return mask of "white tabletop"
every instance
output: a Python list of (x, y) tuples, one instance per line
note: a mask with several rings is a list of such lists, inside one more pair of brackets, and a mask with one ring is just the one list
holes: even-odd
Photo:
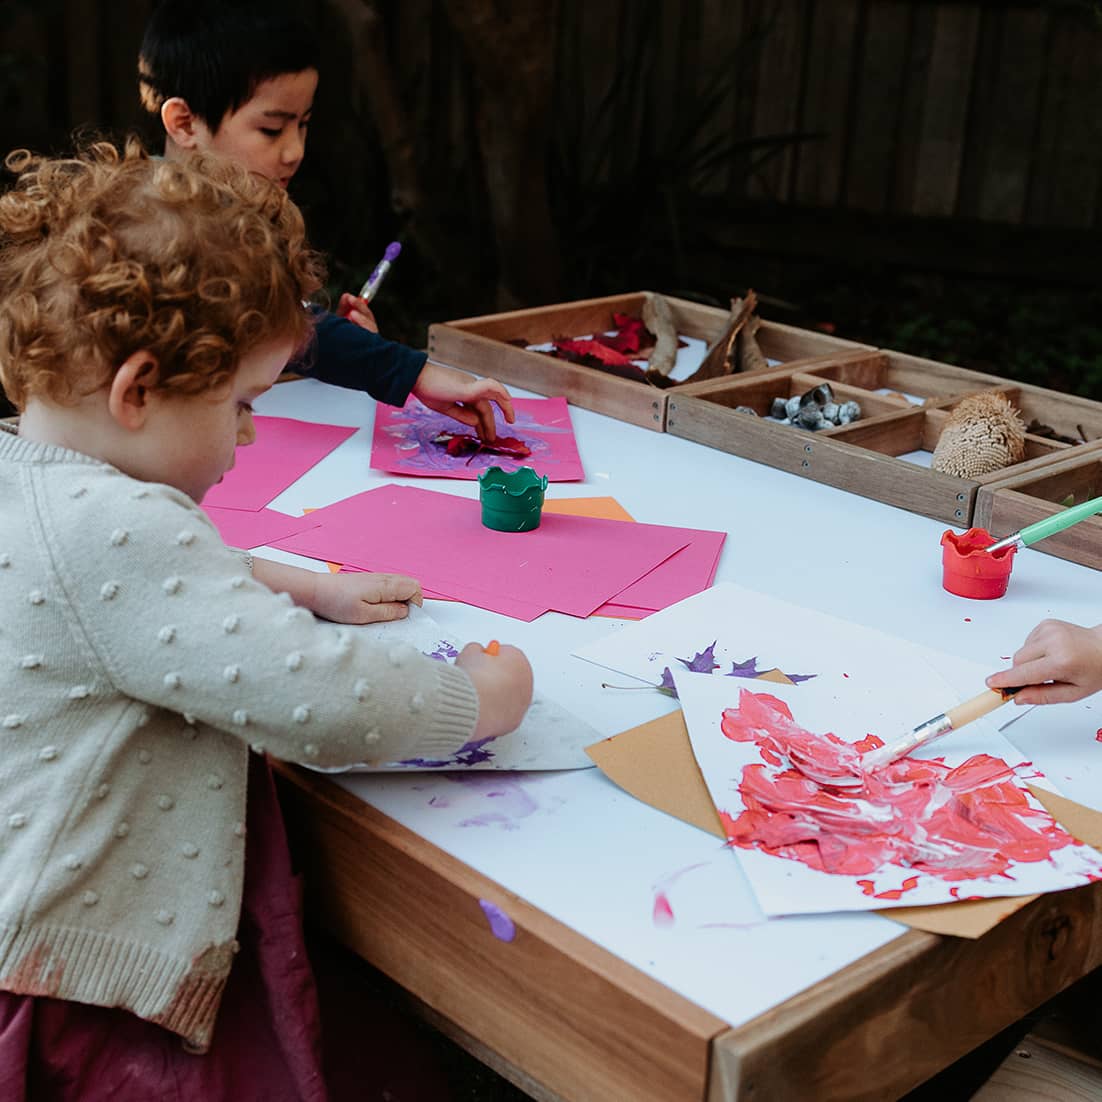
[[(732, 856), (717, 839), (637, 802), (593, 769), (568, 773), (360, 775), (337, 778), (349, 791), (572, 928), (733, 1025), (741, 1024), (904, 932), (904, 927), (871, 913), (764, 920)], [(966, 601), (942, 590), (939, 538), (946, 525), (695, 444), (572, 407), (571, 414), (587, 477), (584, 483), (553, 483), (550, 497), (613, 496), (639, 521), (728, 531), (716, 577), (854, 621), (997, 669), (1039, 620), (1050, 616), (1087, 624), (1102, 623), (1102, 574), (1035, 551), (1020, 551), (1007, 596), (997, 601)], [(521, 646), (531, 659), (539, 687), (610, 735), (655, 717), (677, 706), (656, 692), (604, 689), (610, 672), (570, 656), (576, 646), (614, 631), (620, 621), (548, 613), (529, 624), (456, 603), (428, 601), (425, 608), (458, 642), (495, 638)], [(279, 385), (256, 403), (258, 413), (362, 427), (356, 434), (275, 500), (270, 507), (294, 514), (394, 481), (476, 498), (476, 482), (401, 478), (369, 469), (374, 403), (364, 395), (308, 380)], [(1033, 709), (1003, 731), (1067, 796), (1102, 808), (1102, 697), (1078, 704)], [(676, 920), (656, 923), (653, 906), (659, 891), (669, 900)], [(317, 562), (263, 549), (257, 553), (321, 570)]]

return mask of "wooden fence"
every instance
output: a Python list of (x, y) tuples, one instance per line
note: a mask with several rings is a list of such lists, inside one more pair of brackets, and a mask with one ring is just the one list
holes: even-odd
[[(719, 205), (780, 204), (797, 211), (846, 212), (891, 218), (948, 219), (995, 226), (1102, 232), (1102, 17), (1091, 2), (975, 3), (910, 0), (558, 0), (556, 24), (552, 139), (581, 189), (665, 172), (680, 192)], [(78, 124), (130, 125), (138, 118), (133, 59), (152, 0), (0, 0), (0, 95), (3, 144), (57, 145)], [(418, 172), (469, 210), (479, 199), (484, 167), (479, 160), (473, 101), (476, 94), (459, 38), (452, 30), (448, 0), (382, 0), (368, 5), (378, 16), (399, 100), (409, 121)], [(350, 115), (325, 133), (378, 181), (385, 163), (366, 105), (368, 80), (346, 25), (362, 0), (312, 0), (328, 50), (327, 109)]]

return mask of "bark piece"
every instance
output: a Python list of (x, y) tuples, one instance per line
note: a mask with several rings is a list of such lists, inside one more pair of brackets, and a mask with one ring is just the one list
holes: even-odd
[(678, 335), (669, 304), (663, 296), (656, 294), (647, 294), (642, 309), (642, 318), (646, 326), (655, 337), (655, 345), (650, 355), (648, 373), (668, 377), (676, 362), (678, 343)]

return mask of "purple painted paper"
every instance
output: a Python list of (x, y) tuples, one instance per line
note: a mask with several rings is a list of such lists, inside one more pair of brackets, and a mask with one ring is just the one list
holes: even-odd
[(531, 451), (530, 457), (520, 459), (480, 452), (462, 456), (449, 456), (444, 446), (432, 442), (441, 433), (474, 435), (474, 431), (446, 415), (429, 409), (411, 396), (402, 409), (377, 406), (371, 461), (372, 468), (405, 475), (473, 480), (492, 465), (509, 472), (528, 465), (553, 482), (583, 480), (585, 476), (579, 455), (566, 400), (562, 398), (512, 399), (516, 421), (508, 425), (495, 407), (495, 422), (498, 436), (519, 438)]

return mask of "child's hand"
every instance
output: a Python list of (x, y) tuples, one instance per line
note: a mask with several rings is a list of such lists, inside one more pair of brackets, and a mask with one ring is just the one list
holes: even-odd
[(1013, 666), (987, 678), (987, 686), (998, 689), (1017, 685), (1024, 686), (1014, 697), (1016, 704), (1045, 704), (1080, 700), (1102, 689), (1102, 625), (1087, 628), (1056, 620), (1044, 620), (1028, 635), (1021, 648), (1013, 655)]
[(514, 646), (502, 645), (496, 654), (490, 654), (478, 643), (470, 643), (463, 648), (456, 660), (455, 664), (466, 672), (473, 683), (479, 698), (479, 719), (471, 740), (493, 738), (509, 733), (519, 725), (531, 701), (533, 688), (533, 677), (530, 665), (524, 653)]
[(495, 380), (476, 377), (454, 369), (426, 362), (411, 391), (428, 408), (445, 414), (474, 429), (482, 440), (492, 442), (497, 438), (492, 402), (499, 406), (507, 423), (514, 423), (515, 417), (510, 396), (504, 385)]
[(338, 305), (338, 315), (351, 321), (360, 327), (375, 333), (379, 332), (378, 324), (368, 303), (361, 298), (345, 291), (341, 296)]
[(363, 624), (399, 620), (408, 616), (410, 602), (421, 605), (423, 599), (420, 583), (412, 578), (395, 574), (357, 572), (344, 574), (317, 574), (314, 593), (308, 605), (315, 614), (333, 622), (352, 624)]

